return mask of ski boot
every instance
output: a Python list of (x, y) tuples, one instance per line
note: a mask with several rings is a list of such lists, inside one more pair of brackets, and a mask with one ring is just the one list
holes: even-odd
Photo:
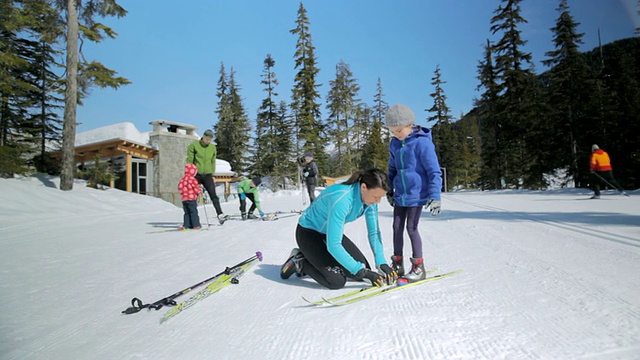
[(302, 262), (305, 258), (298, 248), (294, 248), (291, 252), (289, 257), (286, 262), (282, 265), (280, 275), (282, 279), (287, 279), (295, 273), (299, 277), (303, 276), (302, 269)]
[(423, 261), (423, 258), (410, 258), (412, 265), (411, 272), (402, 277), (410, 282), (413, 282), (425, 279), (426, 278), (426, 274)]
[(252, 213), (249, 213), (247, 217), (249, 219), (258, 219), (258, 217)]
[(247, 220), (247, 214), (246, 212), (242, 212), (241, 215), (241, 217), (243, 221), (246, 220)]
[(400, 277), (404, 276), (403, 258), (400, 254), (400, 256), (393, 255), (395, 256), (391, 256), (391, 260), (392, 262), (391, 266), (393, 270), (397, 273), (398, 277)]
[(229, 219), (229, 216), (224, 214), (219, 214), (217, 217), (220, 225), (225, 224), (223, 223)]

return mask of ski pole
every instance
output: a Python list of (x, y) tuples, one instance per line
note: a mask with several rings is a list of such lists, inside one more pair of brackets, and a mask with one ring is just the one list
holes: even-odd
[(231, 267), (227, 267), (224, 271), (216, 275), (191, 286), (155, 302), (150, 304), (143, 304), (141, 300), (137, 298), (133, 298), (131, 301), (132, 306), (121, 312), (124, 314), (131, 314), (136, 313), (145, 308), (158, 310), (164, 306), (174, 306), (177, 304), (174, 299), (181, 295), (185, 294), (196, 288), (213, 280), (220, 276), (231, 273), (234, 269), (256, 260), (262, 261), (262, 253), (258, 251), (255, 255)]
[(206, 219), (207, 219), (207, 225), (209, 229), (210, 227), (210, 225), (208, 215), (206, 209), (206, 199), (205, 190), (206, 190), (202, 185), (201, 187), (203, 199), (204, 204), (203, 205), (204, 210)]
[(593, 172), (596, 176), (608, 185), (613, 188), (620, 192), (622, 195), (629, 196), (624, 190), (625, 189), (620, 189), (612, 184), (601, 176), (596, 172)]

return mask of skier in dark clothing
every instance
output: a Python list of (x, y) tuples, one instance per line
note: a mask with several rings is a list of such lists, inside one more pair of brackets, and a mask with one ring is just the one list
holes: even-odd
[(310, 151), (305, 153), (303, 168), (303, 176), (305, 180), (306, 185), (310, 200), (312, 203), (315, 199), (315, 188), (317, 184), (317, 179), (318, 169), (317, 165), (313, 160), (313, 155)]

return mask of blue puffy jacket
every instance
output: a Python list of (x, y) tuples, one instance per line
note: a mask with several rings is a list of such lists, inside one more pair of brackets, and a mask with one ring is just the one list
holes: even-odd
[(396, 205), (406, 207), (424, 206), (430, 200), (441, 200), (442, 175), (430, 130), (422, 127), (416, 126), (411, 134), (402, 141), (395, 138), (390, 142), (390, 156), (388, 166), (388, 175), (390, 183), (394, 190), (394, 201)]
[(345, 224), (354, 221), (364, 215), (366, 222), (369, 242), (375, 258), (376, 266), (386, 263), (381, 240), (378, 222), (378, 204), (366, 205), (362, 202), (359, 183), (349, 185), (337, 184), (328, 187), (312, 202), (310, 207), (306, 209), (299, 220), (299, 225), (306, 228), (311, 229), (326, 235), (327, 250), (346, 270), (355, 275), (359, 271), (364, 268), (364, 264), (354, 259), (345, 249), (342, 245), (342, 241)]

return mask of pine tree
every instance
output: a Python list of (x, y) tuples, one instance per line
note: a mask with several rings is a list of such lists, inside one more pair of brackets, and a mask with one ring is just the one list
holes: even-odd
[(498, 79), (499, 93), (496, 110), (492, 115), (496, 117), (502, 136), (496, 140), (502, 143), (500, 153), (504, 171), (504, 182), (509, 186), (522, 187), (522, 178), (533, 160), (525, 157), (527, 131), (535, 126), (532, 108), (531, 97), (532, 71), (526, 65), (531, 65), (531, 54), (521, 50), (526, 43), (521, 37), (518, 25), (527, 22), (520, 14), (520, 0), (501, 0), (503, 5), (499, 6), (491, 20), (491, 30), (493, 34), (502, 33), (502, 37), (492, 46), (492, 52), (495, 56), (495, 73)]
[(485, 89), (480, 98), (476, 102), (476, 106), (478, 110), (482, 161), (480, 185), (481, 189), (497, 189), (501, 188), (501, 180), (503, 176), (503, 162), (501, 157), (502, 147), (502, 143), (499, 139), (503, 137), (496, 114), (498, 106), (499, 88), (497, 81), (497, 77), (492, 55), (492, 47), (488, 39), (484, 49), (484, 59), (478, 64), (478, 78), (480, 81), (479, 89)]
[(367, 139), (370, 135), (372, 127), (372, 122), (371, 118), (373, 110), (363, 103), (359, 103), (354, 106), (353, 122), (351, 131), (352, 135), (352, 152), (351, 161), (353, 165), (353, 171), (361, 169), (358, 165), (361, 163), (364, 149)]
[(376, 168), (386, 171), (388, 167), (389, 152), (387, 143), (383, 140), (382, 127), (382, 123), (380, 120), (376, 120), (371, 109), (367, 108), (363, 109), (363, 113), (367, 114), (370, 119), (370, 128), (366, 135), (365, 141), (362, 150), (359, 165), (359, 169), (365, 169)]
[(379, 122), (382, 133), (382, 141), (385, 146), (384, 152), (386, 153), (385, 157), (385, 165), (388, 161), (389, 154), (388, 149), (388, 145), (391, 140), (391, 135), (388, 129), (384, 125), (384, 119), (386, 112), (389, 108), (388, 104), (384, 99), (384, 95), (380, 77), (378, 78), (376, 88), (376, 92), (374, 96), (374, 103), (372, 117), (374, 122)]
[(81, 0), (58, 1), (59, 10), (66, 12), (66, 73), (64, 118), (62, 140), (62, 166), (60, 178), (60, 189), (65, 191), (73, 188), (75, 160), (76, 110), (79, 98), (78, 92), (79, 88), (79, 78), (81, 89), (86, 89), (91, 85), (116, 88), (130, 83), (127, 79), (115, 76), (115, 72), (94, 61), (90, 62), (86, 60), (79, 64), (78, 57), (78, 44), (81, 28), (83, 38), (96, 42), (102, 41), (105, 35), (113, 39), (116, 34), (112, 29), (94, 20), (95, 17), (103, 17), (112, 16), (121, 17), (126, 15), (126, 10), (118, 5), (115, 0), (88, 0), (83, 4)]
[(588, 146), (585, 139), (580, 139), (587, 130), (593, 126), (592, 108), (588, 105), (598, 101), (591, 95), (597, 92), (593, 76), (583, 56), (578, 50), (584, 34), (577, 32), (578, 23), (573, 20), (566, 0), (561, 0), (558, 8), (559, 16), (552, 30), (554, 34), (553, 41), (556, 49), (545, 53), (548, 59), (543, 60), (543, 64), (551, 68), (548, 75), (549, 103), (554, 104), (550, 108), (550, 115), (545, 119), (551, 119), (552, 123), (545, 127), (547, 138), (552, 140), (553, 150), (547, 157), (547, 162), (559, 167), (568, 164), (568, 177), (576, 179), (580, 184), (578, 149)]
[(58, 78), (49, 68), (57, 65), (53, 59), (56, 52), (52, 46), (60, 32), (61, 27), (57, 21), (58, 13), (47, 1), (36, 1), (4, 2), (0, 6), (0, 62), (0, 134), (0, 172), (5, 176), (12, 176), (16, 173), (24, 173), (28, 170), (25, 165), (32, 163), (30, 159), (41, 147), (41, 154), (36, 160), (43, 159), (45, 140), (58, 139), (60, 129), (56, 127), (57, 116), (53, 111), (56, 105), (51, 86)]
[(274, 153), (273, 157), (274, 161), (274, 174), (279, 179), (283, 189), (287, 187), (287, 179), (293, 180), (297, 180), (296, 163), (296, 157), (292, 155), (293, 142), (291, 130), (294, 126), (293, 121), (287, 113), (288, 104), (284, 101), (280, 101), (276, 112), (277, 118), (274, 127)]
[(580, 168), (586, 174), (588, 161), (590, 153), (590, 145), (596, 143), (610, 154), (616, 178), (624, 188), (637, 188), (640, 184), (640, 175), (637, 170), (640, 166), (640, 104), (640, 37), (632, 37), (601, 46), (586, 54), (591, 67), (598, 71), (598, 89), (595, 102), (598, 108), (594, 113), (597, 121), (585, 135), (585, 147), (580, 149), (581, 156), (579, 162), (584, 165)]
[(353, 144), (361, 138), (361, 134), (354, 130), (354, 125), (356, 121), (356, 103), (360, 100), (356, 98), (359, 88), (348, 65), (342, 59), (336, 66), (336, 76), (334, 80), (330, 81), (330, 89), (326, 99), (329, 112), (329, 117), (327, 121), (327, 132), (333, 141), (335, 148), (335, 153), (332, 158), (329, 174), (336, 176), (353, 173), (356, 169), (354, 159), (355, 153)]
[(247, 171), (249, 167), (248, 148), (250, 137), (249, 133), (251, 129), (247, 115), (239, 93), (240, 89), (235, 80), (235, 73), (232, 68), (227, 78), (223, 65), (222, 63), (220, 80), (218, 84), (218, 96), (219, 100), (217, 114), (218, 112), (218, 121), (214, 127), (216, 135), (217, 158), (223, 159), (229, 162), (231, 168), (240, 173)]
[(62, 65), (56, 60), (63, 53), (56, 48), (57, 39), (61, 38), (65, 26), (59, 16), (59, 12), (47, 1), (30, 1), (25, 4), (25, 9), (36, 26), (36, 30), (38, 34), (38, 44), (35, 58), (32, 63), (34, 76), (37, 82), (37, 91), (33, 94), (37, 100), (32, 114), (33, 120), (39, 130), (34, 135), (34, 139), (39, 142), (39, 154), (31, 160), (37, 171), (53, 174), (59, 174), (59, 161), (50, 156), (47, 151), (47, 143), (59, 143), (61, 139), (62, 125), (62, 120), (58, 114), (63, 107), (64, 99), (61, 94), (62, 82), (56, 72)]
[(452, 117), (449, 114), (449, 109), (446, 103), (446, 96), (442, 87), (446, 82), (441, 79), (441, 74), (439, 65), (437, 65), (431, 83), (434, 87), (434, 91), (428, 95), (433, 98), (433, 106), (425, 111), (435, 114), (427, 117), (427, 122), (436, 122), (432, 128), (434, 144), (436, 145), (436, 152), (442, 167), (452, 166), (450, 158), (452, 156), (451, 149), (447, 148), (449, 146), (456, 147), (451, 141), (453, 136), (451, 129), (451, 121)]
[(277, 122), (280, 121), (276, 102), (274, 98), (278, 95), (274, 88), (279, 84), (274, 69), (275, 61), (269, 53), (265, 59), (261, 84), (265, 85), (264, 90), (268, 96), (263, 100), (258, 112), (256, 120), (256, 135), (255, 144), (256, 150), (253, 159), (253, 169), (258, 173), (264, 176), (273, 175), (276, 161), (276, 133), (275, 133)]
[(33, 90), (33, 86), (26, 77), (29, 64), (24, 56), (28, 57), (30, 41), (21, 38), (18, 34), (24, 31), (29, 26), (21, 9), (11, 3), (1, 2), (0, 7), (0, 65), (0, 177), (11, 177), (15, 173), (23, 173), (27, 170), (21, 157), (30, 149), (21, 142), (23, 129), (22, 119), (27, 115), (25, 109), (31, 106), (28, 99), (28, 93)]
[(307, 12), (301, 2), (297, 14), (296, 27), (289, 32), (298, 36), (294, 57), (295, 61), (295, 67), (298, 71), (295, 76), (292, 96), (291, 111), (295, 121), (299, 146), (305, 151), (312, 151), (321, 173), (325, 169), (326, 159), (324, 152), (328, 142), (323, 136), (325, 127), (321, 120), (320, 104), (318, 102), (319, 94), (317, 88), (322, 85), (316, 83), (316, 78), (319, 71), (315, 56), (315, 48), (312, 43)]
[(470, 113), (465, 116), (461, 116), (460, 120), (454, 123), (454, 129), (458, 139), (459, 149), (458, 153), (460, 157), (461, 166), (453, 182), (456, 187), (469, 188), (477, 188), (479, 184), (481, 164), (480, 134), (477, 117), (474, 113)]

